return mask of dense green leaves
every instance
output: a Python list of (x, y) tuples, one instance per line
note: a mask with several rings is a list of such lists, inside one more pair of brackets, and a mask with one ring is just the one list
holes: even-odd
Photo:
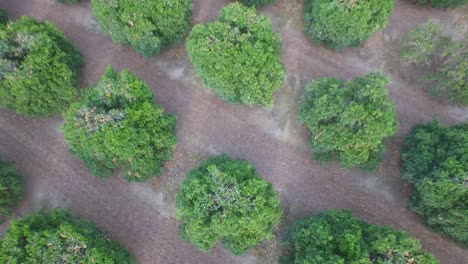
[(417, 126), (405, 141), (405, 150), (402, 155), (404, 163), (402, 177), (415, 185), (410, 204), (411, 208), (425, 217), (428, 224), (432, 228), (448, 235), (463, 244), (468, 245), (468, 129), (468, 123), (450, 127), (442, 127), (439, 122), (435, 121), (426, 125)]
[(272, 3), (276, 1), (277, 0), (239, 0), (237, 1), (247, 6), (260, 6), (260, 5)]
[(454, 8), (465, 4), (468, 3), (468, 0), (416, 0), (418, 4), (429, 4), (433, 7), (438, 8), (445, 8), (449, 7), (450, 8)]
[(313, 81), (306, 86), (306, 93), (301, 103), (299, 118), (312, 133), (311, 145), (316, 158), (327, 160), (337, 155), (344, 167), (357, 166), (367, 168), (374, 168), (380, 162), (384, 149), (384, 140), (396, 133), (398, 126), (394, 105), (388, 97), (386, 88), (389, 78), (377, 73), (373, 73), (364, 77), (360, 77), (348, 82), (331, 78), (326, 78)]
[(0, 27), (0, 105), (15, 109), (18, 113), (37, 116), (45, 116), (55, 114), (64, 110), (77, 95), (77, 73), (83, 62), (80, 54), (57, 27), (47, 22), (39, 22), (31, 18), (24, 17), (15, 22), (10, 22), (6, 27)]
[(97, 263), (116, 264), (135, 263), (129, 253), (117, 243), (107, 239), (104, 233), (101, 232), (91, 224), (75, 218), (63, 210), (56, 210), (49, 213), (44, 213), (40, 212), (24, 218), (12, 221), (11, 226), (3, 239), (0, 243), (0, 263)]
[(323, 43), (333, 48), (339, 49), (347, 47), (355, 47), (360, 45), (375, 33), (385, 27), (393, 10), (394, 0), (307, 0), (305, 10), (306, 31), (313, 40)]
[(265, 239), (272, 237), (272, 229), (279, 221), (282, 214), (278, 194), (273, 190), (272, 185), (259, 177), (252, 165), (245, 161), (239, 160), (233, 160), (226, 156), (220, 156), (209, 159), (198, 168), (190, 173), (182, 185), (177, 198), (177, 215), (183, 222), (180, 228), (180, 233), (183, 238), (192, 243), (204, 251), (209, 251), (219, 239), (233, 254), (242, 254)]
[(236, 2), (222, 9), (219, 21), (213, 22), (203, 25), (195, 25), (187, 41), (186, 45), (189, 55), (197, 74), (208, 88), (212, 89), (223, 99), (229, 102), (248, 104), (258, 104), (268, 106), (272, 106), (274, 99), (274, 92), (282, 87), (285, 75), (285, 71), (280, 58), (281, 48), (281, 41), (280, 36), (272, 31), (271, 22), (267, 17), (257, 13), (254, 8), (248, 8)]
[(22, 197), (23, 191), (22, 177), (18, 174), (12, 164), (0, 161), (0, 222), (11, 213), (11, 207), (15, 205)]
[(161, 174), (163, 170), (162, 166), (165, 161), (171, 158), (176, 139), (174, 133), (176, 120), (173, 115), (165, 114), (163, 108), (154, 103), (152, 92), (144, 82), (136, 77), (129, 71), (123, 71), (119, 74), (115, 72), (109, 67), (96, 87), (86, 90), (83, 100), (72, 104), (66, 115), (67, 121), (63, 127), (64, 134), (70, 148), (74, 152), (84, 161), (94, 174), (101, 176), (106, 176), (112, 174), (115, 168), (120, 167), (126, 172), (127, 179), (133, 181), (142, 181), (149, 177)]
[(128, 44), (144, 56), (151, 56), (159, 52), (163, 49), (182, 40), (191, 25), (192, 5), (192, 0), (141, 0), (137, 1), (133, 0), (91, 0), (93, 11), (103, 30), (108, 33), (114, 42)]
[(429, 72), (427, 79), (431, 82), (433, 91), (437, 94), (447, 97), (457, 103), (468, 106), (468, 50), (466, 44), (466, 39), (463, 41), (454, 41), (451, 36), (443, 34), (443, 31), (439, 24), (432, 20), (411, 30), (403, 44), (401, 55), (402, 62), (406, 64), (413, 64)]
[(286, 243), (289, 247), (289, 252), (279, 260), (281, 264), (301, 264), (305, 263), (312, 264), (343, 264), (348, 263), (371, 264), (391, 264), (402, 263), (425, 264), (435, 264), (439, 262), (430, 254), (424, 252), (419, 241), (411, 238), (406, 232), (396, 230), (390, 227), (385, 227), (374, 226), (360, 220), (349, 211), (330, 210), (319, 214), (295, 224), (287, 237)]

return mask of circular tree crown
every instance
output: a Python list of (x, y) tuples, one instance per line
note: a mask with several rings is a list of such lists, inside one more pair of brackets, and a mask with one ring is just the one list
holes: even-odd
[(355, 47), (360, 45), (371, 36), (378, 31), (385, 27), (393, 10), (394, 0), (307, 0), (305, 11), (305, 16), (306, 31), (313, 40), (323, 43), (333, 48), (339, 49), (347, 47)]
[(313, 81), (306, 86), (306, 93), (301, 103), (299, 118), (312, 133), (311, 145), (316, 158), (328, 160), (337, 155), (344, 167), (358, 166), (365, 168), (375, 168), (382, 158), (384, 147), (383, 141), (397, 132), (398, 126), (394, 104), (388, 97), (386, 86), (389, 81), (388, 78), (378, 73), (373, 73), (364, 77), (360, 77), (348, 82), (331, 78), (326, 78)]
[(176, 120), (173, 115), (165, 114), (163, 108), (154, 103), (152, 92), (144, 82), (136, 77), (129, 71), (115, 72), (109, 67), (95, 88), (86, 89), (82, 102), (73, 103), (66, 115), (66, 122), (63, 127), (64, 134), (70, 148), (74, 152), (86, 163), (93, 173), (99, 176), (106, 176), (112, 174), (115, 168), (120, 167), (126, 172), (127, 179), (131, 181), (141, 181), (151, 176), (159, 175), (163, 172), (162, 165), (165, 161), (171, 158), (176, 139), (174, 134)]
[(403, 168), (402, 177), (415, 185), (410, 202), (410, 208), (424, 216), (428, 225), (433, 229), (448, 235), (464, 245), (468, 245), (468, 127), (468, 123), (447, 127), (442, 126), (437, 120), (428, 124), (417, 126), (405, 141), (405, 149), (402, 154), (403, 160)]
[(93, 11), (103, 30), (111, 37), (114, 42), (128, 44), (144, 56), (151, 56), (159, 52), (163, 49), (182, 40), (189, 29), (191, 24), (192, 6), (192, 0), (117, 0), (113, 1), (105, 0), (91, 0)]
[(0, 243), (0, 263), (124, 263), (135, 263), (133, 259), (127, 251), (118, 244), (110, 240), (100, 231), (91, 224), (75, 218), (63, 210), (58, 209), (48, 213), (39, 212), (27, 217), (12, 221), (10, 228)]
[(32, 18), (22, 17), (19, 21), (9, 23), (5, 26), (0, 26), (0, 105), (15, 109), (18, 113), (36, 116), (49, 116), (63, 111), (77, 95), (77, 88), (78, 84), (77, 73), (83, 62), (80, 54), (56, 26), (47, 22), (39, 22)]
[(390, 227), (383, 227), (371, 225), (359, 219), (349, 211), (345, 210), (330, 210), (318, 214), (305, 220), (299, 222), (294, 225), (285, 242), (289, 249), (286, 255), (280, 258), (280, 264), (293, 264), (308, 263), (312, 264), (333, 263), (361, 263), (365, 264), (380, 263), (405, 263), (436, 264), (438, 263), (434, 256), (423, 251), (420, 242), (412, 238), (404, 232), (396, 230)]
[(278, 194), (273, 190), (272, 185), (259, 177), (256, 172), (254, 167), (244, 160), (233, 160), (226, 156), (219, 156), (206, 161), (198, 168), (190, 173), (182, 185), (177, 198), (177, 215), (183, 222), (180, 228), (180, 233), (183, 238), (192, 243), (204, 251), (209, 251), (219, 239), (233, 254), (242, 254), (247, 250), (258, 244), (263, 240), (271, 237), (273, 228), (279, 221), (282, 214)]
[(283, 86), (285, 71), (280, 58), (281, 48), (281, 37), (273, 32), (269, 18), (256, 12), (254, 8), (249, 8), (238, 3), (233, 3), (222, 9), (219, 21), (213, 22), (203, 25), (195, 25), (186, 43), (187, 50), (196, 72), (206, 86), (212, 89), (223, 99), (229, 102), (248, 104), (258, 104), (268, 106), (273, 104), (274, 92)]

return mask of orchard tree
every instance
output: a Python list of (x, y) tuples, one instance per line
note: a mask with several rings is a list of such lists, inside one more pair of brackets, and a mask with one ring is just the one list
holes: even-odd
[(108, 239), (105, 234), (89, 223), (73, 217), (64, 210), (59, 209), (48, 213), (40, 212), (17, 220), (13, 220), (9, 229), (0, 243), (0, 263), (110, 263), (119, 263), (126, 264), (135, 262), (129, 253), (119, 244)]
[(306, 32), (314, 40), (335, 49), (360, 46), (363, 42), (386, 26), (389, 18), (392, 13), (394, 4), (394, 0), (306, 0), (305, 15)]
[(165, 48), (181, 41), (188, 31), (191, 25), (192, 7), (192, 0), (174, 0), (170, 1), (152, 0), (91, 0), (92, 6), (95, 15), (102, 28), (111, 38), (114, 42), (128, 44), (141, 54), (148, 57), (160, 52)]
[(82, 101), (73, 103), (65, 116), (66, 122), (63, 128), (64, 134), (71, 150), (83, 160), (93, 173), (99, 176), (107, 176), (112, 174), (115, 168), (121, 167), (126, 173), (128, 181), (142, 181), (151, 176), (160, 175), (163, 171), (162, 166), (165, 161), (171, 158), (174, 147), (176, 143), (175, 131), (176, 118), (172, 115), (164, 113), (164, 109), (155, 103), (152, 92), (146, 83), (136, 77), (133, 73), (126, 71), (119, 73), (114, 72), (109, 66), (97, 86), (86, 90)]
[(287, 254), (280, 258), (280, 263), (285, 264), (299, 264), (306, 263), (311, 264), (334, 263), (360, 263), (364, 264), (385, 263), (402, 263), (425, 264), (434, 264), (438, 263), (434, 256), (423, 251), (420, 242), (412, 238), (405, 232), (396, 230), (390, 227), (382, 226), (375, 226), (367, 223), (359, 219), (349, 211), (345, 210), (329, 210), (318, 214), (305, 220), (296, 223), (291, 229), (285, 242), (288, 247)]
[(410, 208), (424, 216), (429, 227), (435, 230), (446, 234), (464, 245), (468, 245), (468, 123), (447, 127), (442, 126), (437, 120), (428, 124), (417, 126), (405, 141), (405, 149), (402, 155), (404, 161), (403, 166), (402, 177), (407, 180), (415, 186), (410, 202)]
[(272, 185), (259, 177), (254, 167), (244, 160), (234, 160), (225, 155), (208, 159), (198, 168), (191, 172), (183, 183), (177, 198), (177, 217), (183, 221), (180, 230), (181, 237), (194, 244), (203, 251), (208, 251), (216, 245), (217, 241), (221, 241), (232, 253), (239, 255), (266, 239), (271, 238), (274, 226), (279, 223), (282, 213), (277, 192), (273, 190)]
[(466, 45), (467, 39), (460, 41), (453, 40), (452, 36), (442, 33), (444, 32), (439, 24), (433, 20), (429, 20), (428, 22), (415, 28), (409, 32), (407, 37), (404, 42), (401, 52), (401, 59), (404, 64), (412, 64), (429, 73), (426, 78), (431, 86), (433, 93), (447, 98), (461, 105), (468, 105), (468, 49)]
[(23, 185), (22, 178), (16, 171), (13, 165), (9, 163), (0, 161), (0, 222), (2, 222), (6, 217), (10, 215), (12, 207), (18, 203), (21, 199), (23, 194)]
[(465, 4), (468, 3), (468, 0), (416, 0), (418, 4), (429, 5), (436, 8), (455, 8)]
[(257, 104), (272, 107), (274, 99), (274, 92), (282, 87), (286, 73), (280, 58), (282, 44), (280, 35), (273, 32), (269, 18), (256, 12), (254, 8), (249, 8), (237, 3), (233, 3), (222, 9), (219, 20), (202, 25), (195, 25), (187, 41), (186, 46), (197, 75), (201, 78), (205, 86), (213, 90), (223, 99), (229, 102), (246, 104), (250, 105)]
[(375, 168), (379, 163), (384, 153), (384, 140), (397, 132), (398, 126), (394, 104), (387, 95), (388, 78), (378, 73), (372, 73), (364, 77), (360, 77), (348, 82), (332, 78), (325, 78), (312, 81), (307, 85), (305, 95), (301, 102), (299, 118), (312, 133), (311, 146), (317, 159), (328, 160), (337, 156), (344, 167), (358, 166), (365, 168)]
[(23, 17), (17, 21), (9, 23), (5, 26), (0, 26), (0, 105), (14, 109), (19, 113), (39, 117), (48, 116), (62, 112), (76, 98), (78, 85), (77, 73), (83, 63), (80, 53), (56, 26), (48, 22), (40, 22), (31, 18)]

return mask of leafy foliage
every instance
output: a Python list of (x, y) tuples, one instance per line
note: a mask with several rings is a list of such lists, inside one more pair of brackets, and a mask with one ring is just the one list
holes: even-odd
[(152, 0), (91, 0), (93, 11), (103, 30), (108, 33), (114, 42), (128, 44), (141, 54), (148, 57), (158, 53), (165, 48), (182, 40), (182, 39), (191, 26), (192, 0), (174, 0), (170, 1)]
[(378, 73), (373, 73), (364, 77), (360, 77), (348, 82), (331, 78), (324, 78), (310, 82), (306, 88), (306, 93), (301, 103), (299, 118), (312, 133), (311, 145), (317, 159), (329, 160), (336, 154), (344, 167), (360, 166), (366, 168), (375, 168), (381, 160), (384, 149), (383, 141), (396, 133), (398, 126), (394, 105), (388, 97), (386, 87), (390, 79)]
[(401, 59), (404, 64), (413, 64), (430, 73), (428, 77), (432, 84), (433, 91), (437, 94), (443, 95), (455, 102), (464, 105), (468, 105), (468, 51), (464, 41), (454, 41), (451, 36), (444, 35), (442, 29), (439, 24), (432, 20), (410, 31), (404, 43), (401, 52)]
[(22, 198), (23, 190), (22, 178), (16, 171), (12, 164), (0, 161), (0, 222), (11, 213), (11, 207), (15, 205)]
[(306, 31), (312, 39), (336, 49), (359, 46), (375, 33), (385, 27), (393, 10), (394, 0), (306, 0), (305, 15)]
[(11, 226), (3, 239), (0, 243), (0, 263), (110, 263), (135, 263), (129, 253), (117, 243), (107, 239), (106, 236), (91, 224), (75, 218), (63, 210), (55, 210), (49, 213), (40, 212), (21, 219), (12, 221)]
[(122, 167), (126, 172), (127, 179), (131, 181), (141, 181), (151, 176), (162, 174), (162, 163), (172, 157), (172, 153), (176, 140), (174, 132), (176, 120), (173, 115), (165, 114), (163, 109), (154, 102), (152, 92), (145, 83), (137, 78), (130, 71), (123, 71), (119, 74), (115, 72), (109, 67), (96, 87), (86, 90), (84, 98), (81, 102), (73, 103), (66, 115), (67, 121), (63, 127), (64, 134), (70, 148), (74, 152), (84, 161), (94, 174), (101, 176), (107, 176), (113, 173), (115, 168)]
[(11, 22), (4, 27), (0, 27), (0, 105), (15, 109), (18, 113), (36, 116), (46, 116), (58, 113), (65, 109), (77, 94), (77, 72), (83, 63), (82, 58), (79, 52), (56, 26), (47, 22), (40, 22), (31, 18), (23, 17), (15, 22)]
[(468, 245), (468, 127), (468, 123), (450, 127), (443, 127), (439, 122), (435, 121), (425, 125), (417, 126), (405, 141), (406, 149), (402, 155), (404, 160), (402, 177), (415, 185), (410, 204), (412, 209), (425, 217), (428, 225), (432, 228), (450, 236), (464, 245)]
[(432, 7), (439, 8), (455, 8), (457, 7), (465, 4), (468, 3), (468, 0), (416, 0), (418, 4), (431, 5)]
[(247, 6), (260, 6), (260, 5), (272, 3), (276, 1), (277, 0), (239, 0), (237, 1)]
[(280, 259), (280, 263), (287, 264), (294, 264), (307, 263), (312, 264), (335, 263), (362, 263), (360, 264), (391, 263), (435, 264), (439, 262), (432, 255), (424, 252), (419, 241), (411, 238), (406, 232), (396, 230), (390, 227), (384, 227), (374, 226), (360, 220), (349, 211), (345, 210), (330, 210), (296, 223), (293, 227), (285, 243), (290, 247), (289, 253)]
[(249, 249), (272, 236), (272, 229), (279, 221), (282, 214), (278, 194), (273, 190), (272, 185), (259, 177), (252, 165), (245, 161), (232, 159), (224, 155), (209, 159), (198, 168), (190, 173), (182, 185), (177, 198), (177, 217), (183, 221), (180, 231), (181, 236), (188, 241), (193, 243), (203, 251), (209, 251), (219, 239), (233, 254), (242, 254)]
[(223, 99), (229, 102), (248, 104), (257, 104), (269, 106), (273, 105), (274, 92), (282, 87), (285, 75), (285, 71), (280, 58), (281, 48), (281, 41), (280, 36), (272, 32), (271, 22), (267, 17), (257, 13), (254, 8), (249, 8), (237, 3), (233, 3), (222, 9), (219, 21), (213, 22), (203, 25), (195, 25), (187, 41), (186, 45), (189, 55), (197, 74), (202, 80), (206, 86), (212, 89)]
[(4, 10), (0, 8), (0, 25), (5, 25), (9, 22), (9, 18), (7, 12)]

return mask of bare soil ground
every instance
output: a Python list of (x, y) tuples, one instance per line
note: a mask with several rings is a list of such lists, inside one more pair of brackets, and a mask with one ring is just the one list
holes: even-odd
[[(100, 30), (92, 14), (89, 0), (74, 6), (57, 4), (54, 0), (0, 0), (0, 5), (14, 18), (25, 15), (53, 22), (74, 42), (84, 55), (86, 64), (81, 73), (82, 89), (95, 84), (108, 64), (112, 64), (117, 70), (130, 69), (147, 82), (153, 90), (157, 99), (168, 111), (178, 116), (177, 133), (179, 141), (173, 160), (167, 163), (167, 172), (161, 177), (139, 184), (129, 184), (119, 176), (103, 179), (91, 175), (84, 165), (68, 150), (60, 130), (63, 119), (59, 117), (37, 120), (16, 115), (12, 110), (0, 110), (0, 158), (15, 161), (20, 172), (27, 176), (27, 196), (24, 203), (15, 211), (20, 216), (39, 209), (47, 209), (60, 206), (68, 208), (76, 214), (94, 222), (129, 249), (140, 263), (274, 263), (281, 252), (280, 240), (288, 224), (296, 220), (329, 208), (348, 208), (372, 224), (386, 224), (406, 231), (422, 241), (425, 248), (435, 254), (442, 262), (455, 264), (468, 263), (468, 252), (450, 240), (428, 230), (420, 217), (405, 207), (411, 190), (410, 186), (399, 178), (401, 142), (414, 125), (438, 118), (444, 123), (453, 124), (468, 121), (468, 109), (455, 107), (429, 96), (422, 85), (394, 60), (396, 45), (410, 28), (431, 18), (436, 18), (449, 27), (455, 23), (467, 25), (463, 19), (466, 9), (454, 11), (416, 7), (408, 1), (398, 1), (388, 27), (370, 40), (363, 47), (335, 52), (312, 43), (302, 32), (302, 0), (278, 0), (275, 5), (264, 7), (260, 10), (272, 19), (275, 30), (282, 34), (284, 42), (283, 59), (289, 73), (285, 87), (277, 93), (274, 109), (268, 109), (227, 104), (203, 88), (195, 76), (182, 43), (153, 58), (143, 58), (128, 46), (113, 44)], [(205, 157), (226, 152), (235, 157), (246, 159), (255, 165), (260, 173), (280, 192), (285, 213), (283, 224), (276, 232), (277, 238), (262, 244), (243, 256), (233, 256), (220, 245), (210, 253), (204, 253), (177, 238), (178, 223), (175, 218), (174, 195), (187, 172), (198, 165)], [(390, 96), (396, 102), (401, 131), (389, 141), (384, 163), (376, 172), (366, 172), (358, 169), (344, 170), (335, 163), (322, 165), (311, 159), (307, 132), (296, 120), (298, 99), (303, 92), (304, 85), (311, 79), (328, 76), (349, 79), (375, 70), (379, 70), (391, 75)], [(228, 0), (195, 0), (193, 22), (198, 23), (216, 19), (220, 8), (227, 4)], [(2, 233), (8, 228), (8, 222), (0, 225)]]

